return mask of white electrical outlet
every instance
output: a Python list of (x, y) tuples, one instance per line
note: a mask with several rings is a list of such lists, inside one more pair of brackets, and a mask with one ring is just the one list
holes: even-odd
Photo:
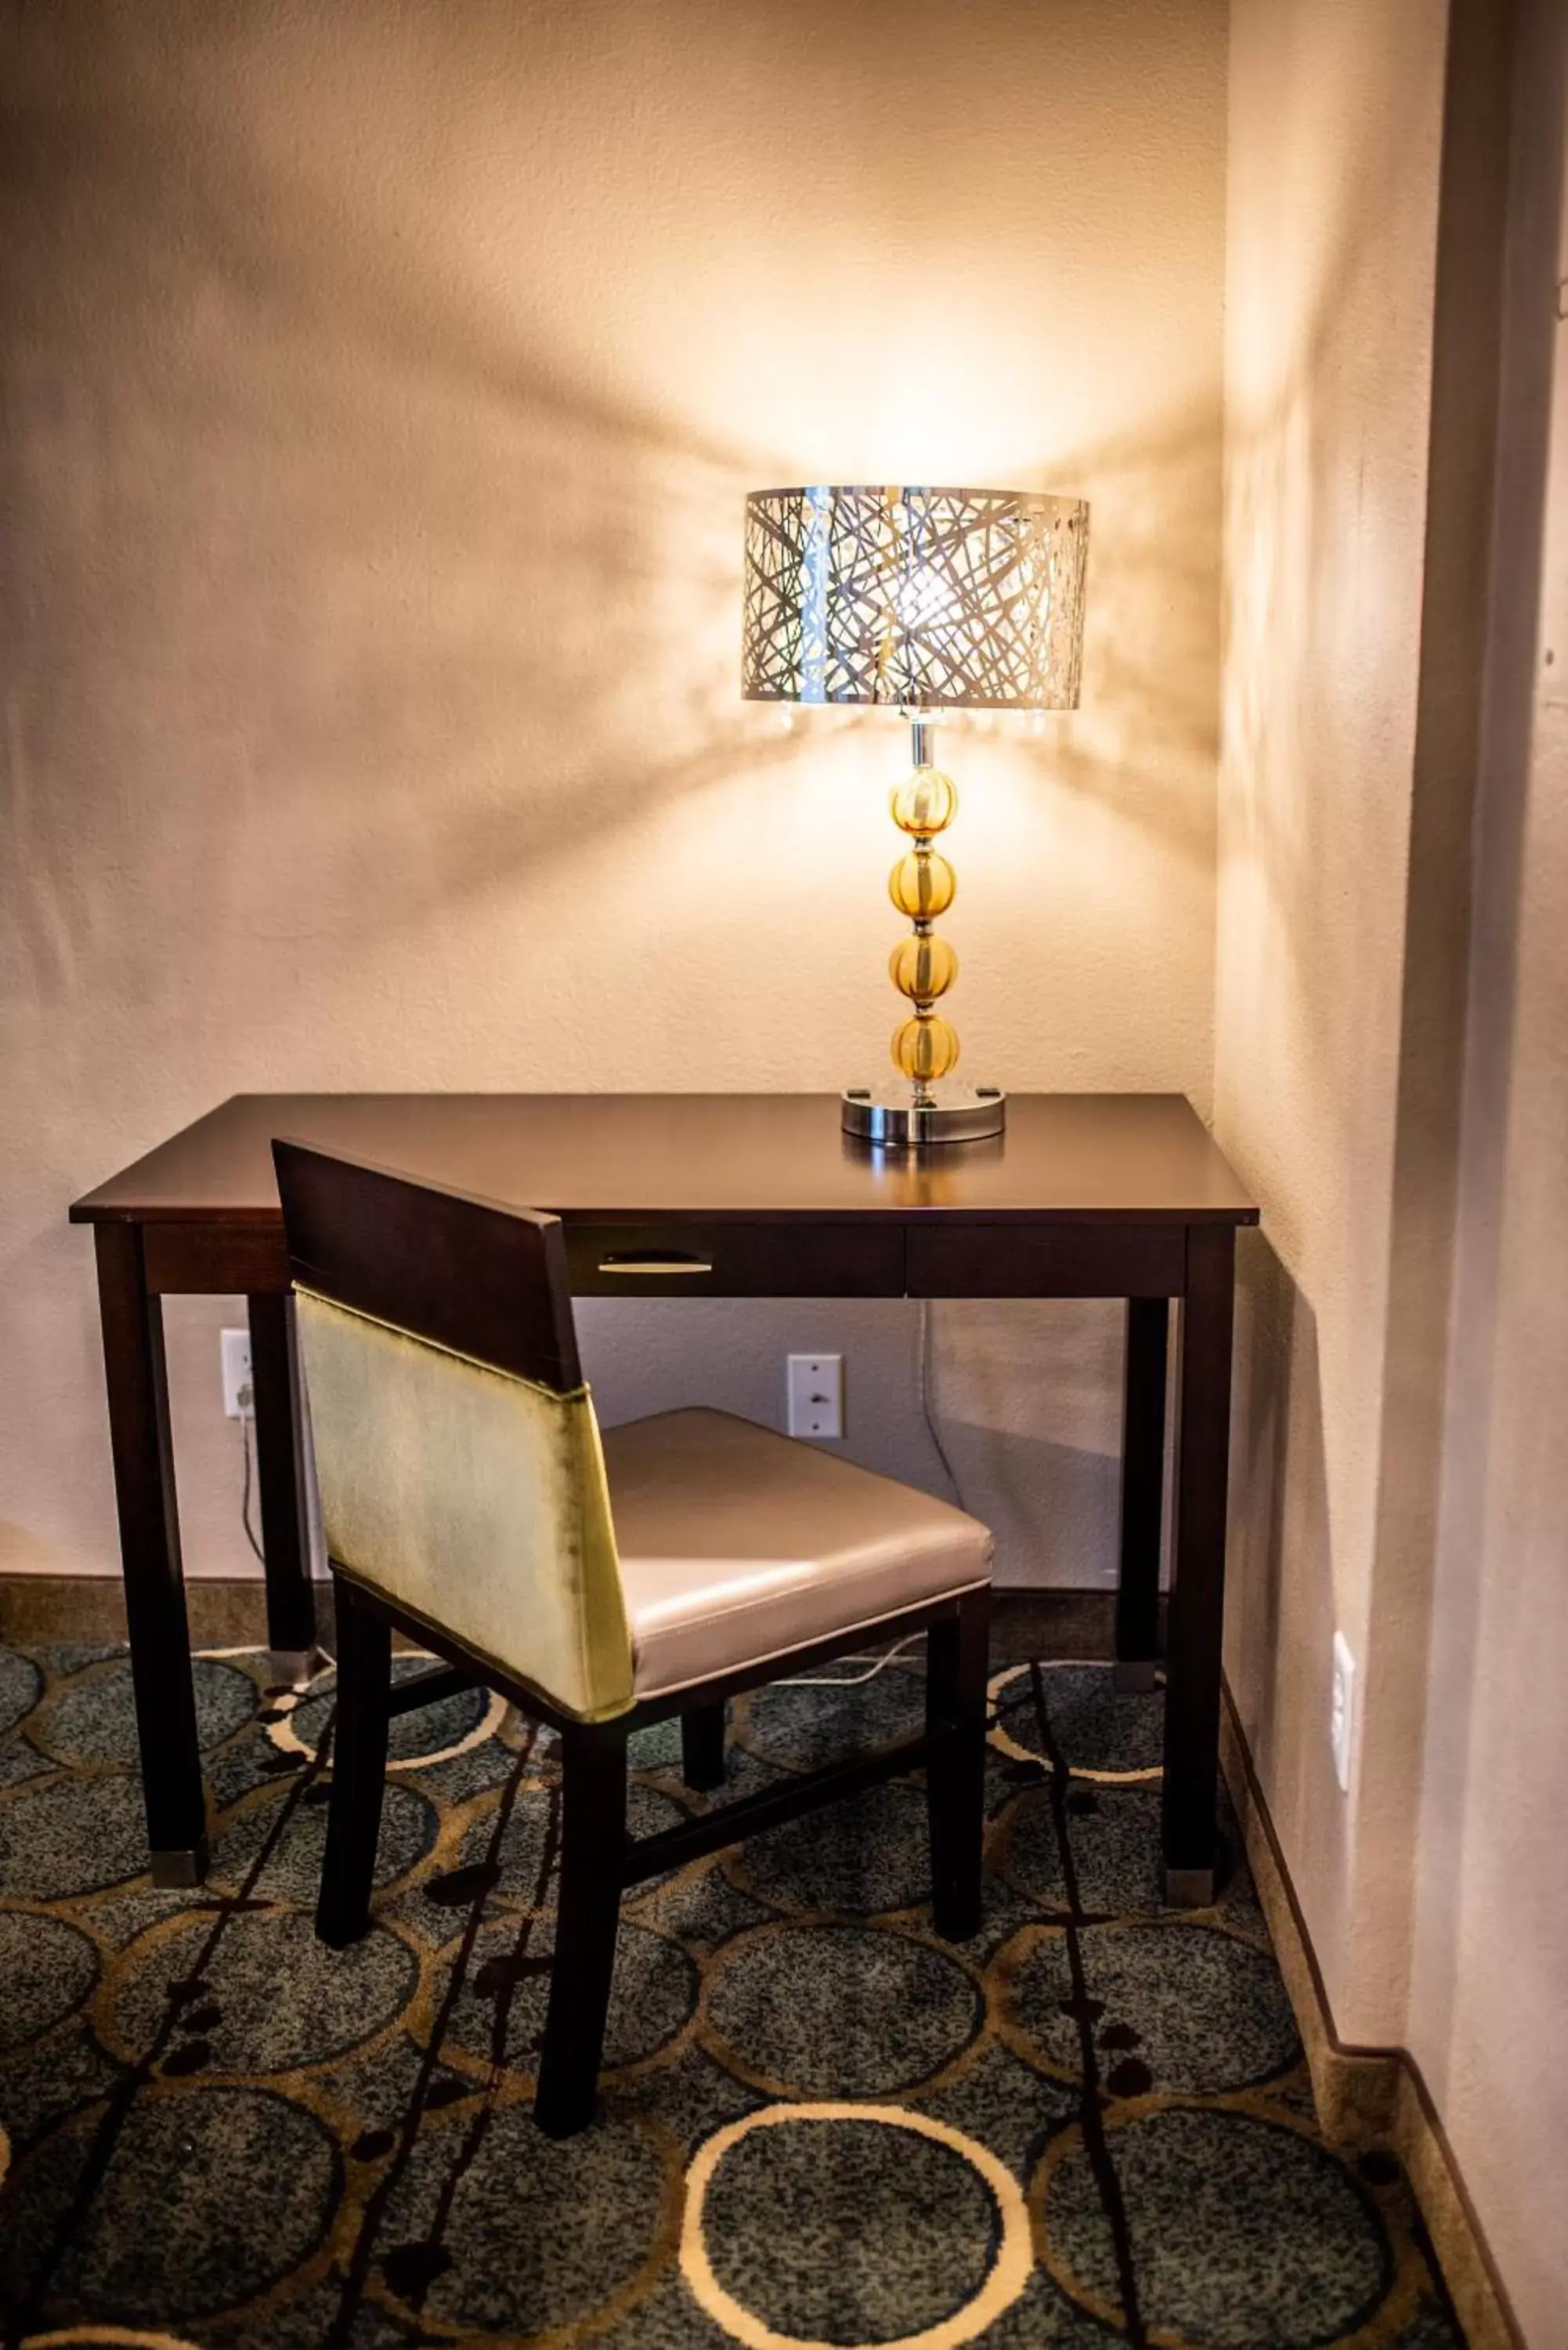
[(838, 1355), (790, 1355), (786, 1361), (787, 1430), (792, 1436), (821, 1440), (838, 1440), (843, 1436), (843, 1357)]
[(1337, 1783), (1343, 1793), (1349, 1791), (1354, 1733), (1356, 1672), (1355, 1659), (1343, 1634), (1336, 1630), (1334, 1637), (1331, 1691), (1330, 1739)]
[(254, 1419), (252, 1378), (251, 1342), (248, 1328), (228, 1327), (221, 1330), (223, 1392), (224, 1415), (233, 1418)]

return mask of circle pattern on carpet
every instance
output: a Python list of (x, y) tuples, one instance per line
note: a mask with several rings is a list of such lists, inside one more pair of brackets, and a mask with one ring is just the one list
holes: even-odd
[(827, 1674), (844, 1673), (846, 1685), (835, 1689), (779, 1683), (751, 1692), (737, 1707), (736, 1734), (756, 1753), (790, 1770), (815, 1769), (857, 1747), (868, 1747), (912, 1735), (924, 1726), (924, 1676), (896, 1664), (857, 1685), (848, 1677), (867, 1668), (846, 1665), (824, 1669)]
[(24, 1721), (37, 1701), (45, 1684), (39, 1668), (28, 1658), (15, 1650), (0, 1648), (0, 1738), (7, 1735)]
[(759, 2350), (816, 2350), (816, 2345), (921, 2345), (921, 2350), (945, 2350), (979, 2335), (1019, 2295), (1029, 2279), (1030, 2253), (1026, 2211), (1013, 2178), (988, 2150), (950, 2126), (907, 2108), (830, 2103), (769, 2106), (728, 2126), (706, 2144), (690, 2170), (682, 2242), (682, 2272), (703, 2309), (732, 2334)]
[[(1294, 2020), (1273, 1960), (1219, 1929), (1195, 1925), (1150, 1926), (1129, 1923), (1080, 1929), (1084, 1971), (1104, 2012), (1098, 2021), (1100, 2079), (1133, 2073), (1139, 2093), (1222, 2094), (1252, 2086), (1284, 2071), (1302, 2054)], [(1066, 1939), (1061, 1932), (1027, 1929), (999, 1961), (1006, 1983), (1002, 2004), (1012, 2042), (1027, 2060), (1076, 2080), (1082, 2068), (1078, 2025), (1069, 2012), (1073, 1986)]]
[(767, 1926), (738, 1937), (721, 1950), (709, 1973), (705, 2038), (718, 2059), (772, 2096), (785, 2099), (900, 2095), (950, 2065), (971, 2045), (984, 2018), (984, 1996), (956, 1958), (892, 1931), (846, 1925)]
[[(913, 1773), (635, 1887), (624, 1903), (597, 2122), (563, 2145), (543, 2138), (530, 2112), (556, 1930), (561, 1784), (559, 1743), (508, 1719), (495, 1733), (472, 1694), (405, 1721), (430, 1766), (388, 1782), (369, 1935), (337, 1954), (313, 1935), (331, 1775), (277, 1735), (301, 1711), (270, 1685), (267, 1659), (207, 1660), (200, 1675), (215, 1864), (205, 1887), (153, 1889), (136, 1773), (112, 1764), (130, 1731), (123, 1653), (83, 1642), (0, 1669), (0, 1695), (26, 1722), (0, 1734), (0, 2162), (13, 2147), (0, 2231), (0, 2330), (176, 2350), (199, 2336), (229, 2350), (317, 2350), (324, 2341), (596, 2340), (607, 2350), (798, 2350), (799, 2344), (1013, 2350), (1114, 2337), (1116, 2265), (1106, 2213), (1123, 2198), (1150, 2343), (1457, 2350), (1397, 2167), (1361, 2174), (1315, 2133), (1309, 2085), (1244, 1862), (1199, 1918), (1159, 1906), (1158, 1785), (1102, 1777), (1046, 1785), (1037, 1762), (990, 1749), (985, 1922), (961, 1949), (931, 1932), (925, 1790)], [(738, 1702), (723, 1798), (683, 1789), (676, 1724), (637, 1738), (628, 1812), (633, 1835), (649, 1835), (857, 1742), (903, 1734), (921, 1718), (924, 1678), (917, 1657), (846, 1692), (784, 1690)], [(1054, 1730), (1076, 1768), (1136, 1764), (1149, 1708), (1079, 1667), (1043, 1673)], [(1096, 2178), (1083, 2155), (1082, 2033), (1091, 2033), (1112, 2170)], [(1072, 1883), (1082, 1980), (1066, 1965), (1063, 1910)], [(42, 2268), (48, 2283), (19, 2330), (14, 2294)], [(60, 1738), (61, 1763), (30, 1742), (36, 1728)]]
[(99, 1773), (79, 1781), (64, 1774), (37, 1783), (24, 1782), (14, 1796), (0, 1804), (0, 1879), (9, 1894), (37, 1901), (53, 1901), (94, 1893), (142, 1874), (147, 1867), (146, 1816), (139, 1778), (125, 1773)]
[[(484, 1688), (475, 1688), (394, 1716), (388, 1730), (389, 1768), (419, 1770), (467, 1752), (496, 1733), (506, 1713), (505, 1701)], [(328, 1673), (313, 1684), (308, 1693), (292, 1704), (282, 1700), (275, 1710), (281, 1718), (266, 1725), (271, 1741), (279, 1750), (314, 1758), (336, 1699), (335, 1675)], [(394, 1659), (393, 1681), (404, 1682), (431, 1669), (431, 1659)]]
[[(85, 2213), (75, 2220), (56, 2283), (92, 2314), (141, 2324), (185, 2324), (244, 2303), (300, 2264), (319, 2244), (338, 2193), (340, 2162), (324, 2123), (296, 2102), (260, 2089), (214, 2085), (197, 2093), (142, 2094), (123, 2122), (102, 2181)], [(83, 2155), (90, 2120), (85, 2116), (23, 2165), (19, 2185), (36, 2165), (52, 2167), (62, 2209), (78, 2166), (59, 2160), (68, 2151)], [(150, 2182), (156, 2182), (156, 2203), (149, 2207)]]
[[(1079, 1902), (1088, 1914), (1155, 1913), (1163, 1906), (1158, 1830), (1161, 1795), (1159, 1786), (1106, 1784), (1075, 1791), (1088, 1809), (1070, 1814), (1072, 1849)], [(1006, 1818), (999, 1853), (1007, 1873), (1026, 1900), (1054, 1911), (1064, 1906), (1067, 1895), (1052, 1804), (1044, 1788), (1028, 1788), (1013, 1799)]]
[[(134, 1694), (129, 1664), (122, 1661), (82, 1674), (51, 1697), (30, 1729), (34, 1742), (63, 1763), (134, 1767), (139, 1760)], [(213, 1748), (244, 1727), (261, 1709), (256, 1682), (237, 1667), (217, 1659), (196, 1657), (192, 1665), (199, 1742), (203, 1750)]]
[[(1371, 2314), (1392, 2281), (1391, 2253), (1377, 2213), (1345, 2168), (1326, 2149), (1283, 2125), (1233, 2112), (1172, 2108), (1135, 2116), (1109, 2137), (1127, 2217), (1144, 2324), (1208, 2350), (1249, 2350), (1261, 2342), (1308, 2350), (1350, 2333)], [(1089, 2159), (1079, 2143), (1053, 2167), (1048, 2158), (1036, 2191), (1040, 2257), (1058, 2283), (1092, 2314), (1104, 2317), (1120, 2307), (1114, 2242)]]
[[(295, 1902), (313, 1912), (320, 1881), (327, 1831), (327, 1804), (298, 1804), (251, 1888), (254, 1898)], [(389, 1779), (383, 1797), (374, 1882), (379, 1888), (408, 1874), (432, 1849), (439, 1816), (425, 1795)], [(253, 1805), (227, 1825), (213, 1851), (209, 1882), (215, 1890), (236, 1892), (248, 1878), (277, 1822), (282, 1793)]]
[(898, 1912), (929, 1901), (929, 1875), (924, 1790), (906, 1783), (892, 1782), (844, 1800), (753, 1838), (732, 1864), (742, 1887), (761, 1891), (769, 1901), (797, 1909), (868, 1915)]
[[(309, 1915), (270, 1908), (234, 1916), (223, 1928), (222, 1986), (185, 2001), (173, 2054), (182, 2076), (199, 2071), (270, 2074), (333, 2061), (397, 2022), (419, 1982), (420, 1960), (401, 1939), (380, 1926), (344, 1950), (330, 1950), (317, 1939)], [(168, 2014), (170, 2004), (195, 1977), (212, 1925), (196, 1922), (171, 1935), (156, 1928), (128, 1953), (107, 2002), (104, 2034), (116, 2054), (130, 2061), (151, 2045)]]
[(0, 2054), (6, 2054), (40, 2036), (79, 2007), (97, 1983), (99, 1970), (98, 1953), (88, 1935), (63, 1919), (0, 1911)]
[[(558, 1780), (543, 1786), (531, 1777), (527, 1794), (514, 1804), (495, 1856), (497, 1902), (522, 1908), (547, 1899), (551, 1859), (558, 1843)], [(641, 1838), (680, 1825), (689, 1816), (680, 1804), (659, 1789), (634, 1782), (628, 1788), (627, 1820), (628, 1834)], [(490, 1805), (474, 1808), (457, 1861), (465, 1869), (488, 1866), (496, 1810)], [(630, 1888), (626, 1899), (635, 1902), (664, 1877)]]
[[(476, 1938), (462, 1988), (451, 2008), (443, 2045), (473, 2058), (476, 2069), (489, 2068), (499, 2027), (505, 2022), (500, 2062), (532, 2079), (536, 2071), (548, 1998), (554, 1944), (554, 1919), (536, 1917), (521, 1922), (506, 1918), (483, 1927)], [(624, 1918), (619, 1930), (604, 2048), (604, 2068), (611, 2071), (641, 2064), (669, 2046), (696, 2014), (699, 1979), (696, 1965), (677, 1942)], [(450, 1978), (451, 1955), (435, 1978), (434, 2004), (441, 2007)]]
[(74, 2326), (28, 2335), (22, 2350), (196, 2350), (196, 2345), (161, 2331), (152, 2332), (112, 2325), (90, 2325), (80, 2327)]
[[(1163, 1721), (1163, 1692), (1117, 1693), (1110, 1673), (1103, 1665), (1054, 1664), (1041, 1668), (1052, 1741), (1072, 1775), (1106, 1783), (1150, 1782), (1160, 1778)], [(997, 1716), (990, 1742), (997, 1751), (1017, 1760), (1047, 1762), (1030, 1666), (1016, 1664), (993, 1676), (989, 1686)]]
[[(472, 2157), (455, 2163), (452, 2127), (422, 2130), (389, 2207), (385, 2240), (395, 2254), (383, 2269), (384, 2288), (395, 2306), (404, 2300), (398, 2287), (407, 2273), (432, 2278), (419, 2305), (423, 2317), (436, 2326), (476, 2329), (513, 2337), (565, 2329), (627, 2293), (671, 2221), (678, 2178), (652, 2139), (630, 2123), (605, 2121), (575, 2140), (559, 2143), (542, 2137), (525, 2106), (493, 2108)], [(431, 2231), (443, 2186), (456, 2177), (438, 2240)]]

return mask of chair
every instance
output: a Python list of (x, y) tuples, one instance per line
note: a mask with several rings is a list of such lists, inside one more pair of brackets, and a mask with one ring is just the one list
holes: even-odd
[[(935, 1929), (956, 1940), (979, 1929), (991, 1534), (949, 1505), (722, 1411), (679, 1409), (601, 1433), (580, 1374), (562, 1226), (555, 1217), (493, 1204), (286, 1139), (274, 1142), (337, 1607), (338, 1687), (328, 1831), (316, 1928), (325, 1943), (343, 1948), (367, 1931), (391, 1712), (421, 1697), (390, 1682), (391, 1633), (400, 1631), (457, 1669), (424, 1676), (428, 1698), (478, 1681), (560, 1733), (562, 1822), (556, 1949), (534, 2113), (547, 2134), (566, 2137), (593, 2118), (622, 1888), (919, 1764), (926, 1766)], [(652, 1836), (627, 1836), (628, 1735), (678, 1714), (686, 1783), (705, 1790), (722, 1782), (726, 1699), (822, 1664), (867, 1641), (925, 1630), (929, 1645), (925, 1727), (920, 1736), (776, 1783)]]

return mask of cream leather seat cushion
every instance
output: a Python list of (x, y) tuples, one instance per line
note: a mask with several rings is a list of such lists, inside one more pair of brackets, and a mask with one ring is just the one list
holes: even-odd
[(805, 1444), (716, 1410), (693, 1409), (659, 1415), (602, 1432), (621, 1580), (632, 1641), (634, 1688), (639, 1700), (673, 1690), (990, 1580), (993, 1543), (988, 1529), (961, 1510)]

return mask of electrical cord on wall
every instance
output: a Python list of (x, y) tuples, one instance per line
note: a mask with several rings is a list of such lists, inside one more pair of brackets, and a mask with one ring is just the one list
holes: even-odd
[(939, 1426), (932, 1401), (933, 1329), (929, 1298), (922, 1298), (919, 1302), (919, 1401), (926, 1427), (958, 1504), (961, 1509), (966, 1506), (961, 1488)]
[[(780, 1688), (816, 1688), (840, 1690), (859, 1688), (872, 1681), (905, 1651), (925, 1638), (923, 1632), (907, 1636), (888, 1651), (871, 1661), (866, 1670), (855, 1674), (794, 1677), (779, 1680), (770, 1685)], [(859, 1663), (865, 1660), (852, 1657), (847, 1661)]]
[(242, 1434), (244, 1470), (242, 1498), (242, 1522), (247, 1540), (255, 1557), (265, 1567), (265, 1551), (251, 1524), (251, 1501), (253, 1469), (250, 1432), (253, 1412), (254, 1391), (250, 1384), (240, 1387), (237, 1397)]

